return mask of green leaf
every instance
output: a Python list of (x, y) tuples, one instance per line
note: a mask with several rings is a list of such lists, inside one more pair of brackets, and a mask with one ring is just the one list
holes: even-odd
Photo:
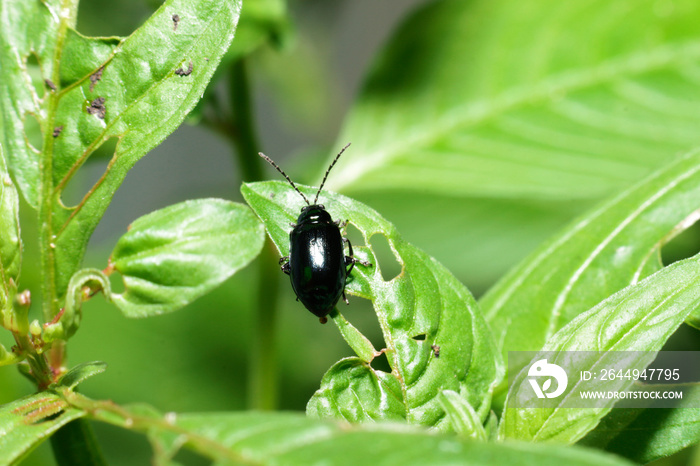
[(700, 63), (700, 33), (695, 25), (700, 17), (700, 4), (692, 0), (673, 0), (661, 8), (656, 0), (562, 2), (554, 8), (549, 0), (535, 0), (514, 5), (507, 1), (479, 0), (475, 1), (449, 0), (429, 3), (415, 11), (401, 26), (378, 58), (338, 142), (354, 142), (354, 151), (338, 163), (339, 168), (328, 177), (332, 189), (370, 190), (409, 189), (449, 195), (555, 199), (596, 197), (638, 179), (673, 155), (696, 147), (700, 113), (697, 68)]
[(78, 329), (82, 319), (82, 304), (87, 295), (101, 290), (109, 300), (111, 296), (111, 286), (108, 278), (103, 271), (89, 268), (85, 268), (76, 272), (70, 280), (64, 308), (58, 319), (44, 325), (41, 334), (44, 343), (49, 343), (58, 339), (66, 340), (72, 336)]
[(0, 437), (0, 464), (14, 464), (54, 432), (67, 423), (84, 415), (83, 411), (70, 407), (64, 399), (51, 392), (40, 392), (4, 405), (0, 406), (0, 432), (4, 433)]
[(685, 391), (683, 400), (678, 400), (678, 406), (672, 409), (644, 408), (632, 409), (628, 408), (614, 409), (603, 419), (598, 426), (581, 440), (578, 444), (605, 450), (627, 458), (638, 463), (645, 464), (672, 454), (700, 441), (700, 408), (697, 408), (700, 397), (700, 389), (696, 386), (690, 391)]
[[(598, 351), (603, 352), (632, 351), (639, 352), (636, 360), (629, 363), (631, 368), (643, 368), (654, 359), (655, 355), (688, 315), (700, 305), (700, 254), (690, 259), (674, 263), (635, 285), (623, 289), (590, 310), (578, 316), (549, 339), (542, 350), (548, 352), (575, 351)], [(517, 397), (520, 390), (531, 389), (523, 385), (528, 373), (523, 368), (511, 384), (500, 427), (500, 434), (505, 437), (539, 441), (552, 440), (559, 442), (570, 443), (577, 441), (596, 426), (609, 411), (616, 400), (611, 399), (599, 407), (584, 409), (565, 409), (561, 408), (567, 396), (558, 397), (556, 406), (536, 409), (516, 408), (509, 405), (509, 401)], [(608, 356), (606, 352), (595, 358), (583, 358), (569, 369), (569, 374), (577, 374), (582, 370), (595, 371), (605, 367)], [(623, 379), (605, 382), (595, 381), (595, 389), (603, 390), (624, 391), (633, 384), (632, 380)]]
[(13, 316), (12, 303), (16, 290), (16, 283), (19, 275), (21, 262), (21, 249), (18, 196), (16, 189), (8, 173), (3, 152), (2, 144), (0, 142), (0, 315), (2, 315), (2, 325), (12, 320), (11, 313)]
[(255, 461), (266, 464), (308, 465), (324, 460), (330, 464), (339, 465), (355, 465), (369, 461), (373, 464), (400, 464), (423, 465), (471, 464), (480, 465), (503, 464), (514, 465), (589, 465), (593, 466), (629, 464), (623, 460), (591, 450), (545, 445), (469, 442), (453, 437), (429, 434), (400, 425), (380, 424), (367, 428), (339, 425), (290, 414), (237, 413), (233, 414), (191, 415), (178, 416), (177, 425), (189, 431), (202, 435), (229, 448), (239, 455), (237, 461)]
[(359, 356), (360, 360), (366, 363), (370, 363), (375, 357), (379, 355), (377, 351), (369, 339), (363, 335), (360, 331), (347, 321), (341, 313), (336, 308), (332, 311), (331, 316), (344, 339), (357, 355)]
[(181, 414), (170, 413), (163, 416), (142, 409), (136, 412), (129, 407), (120, 407), (96, 401), (101, 409), (90, 409), (92, 417), (120, 426), (148, 432), (155, 451), (156, 465), (169, 460), (184, 445), (218, 464), (271, 464), (302, 465), (315, 464), (354, 465), (369, 461), (373, 464), (443, 465), (452, 464), (489, 465), (493, 464), (558, 466), (562, 464), (581, 466), (599, 466), (630, 465), (631, 463), (611, 455), (584, 448), (518, 443), (490, 443), (466, 441), (453, 436), (440, 435), (399, 424), (381, 423), (360, 426), (308, 418), (298, 413), (245, 412), (233, 413)]
[(548, 338), (582, 312), (587, 310), (615, 292), (638, 281), (661, 267), (658, 253), (661, 246), (681, 230), (695, 222), (700, 203), (700, 152), (696, 151), (681, 157), (627, 190), (580, 217), (553, 238), (544, 244), (507, 275), (482, 298), (480, 303), (503, 352), (539, 350)]
[[(236, 0), (213, 2), (201, 0), (168, 0), (141, 27), (117, 46), (112, 55), (89, 75), (84, 75), (81, 80), (61, 91), (55, 122), (65, 127), (62, 134), (56, 139), (55, 150), (62, 162), (56, 164), (55, 183), (61, 192), (77, 170), (95, 149), (113, 137), (119, 140), (114, 155), (103, 176), (90, 190), (78, 205), (66, 208), (57, 200), (54, 209), (58, 234), (56, 240), (57, 288), (62, 291), (67, 285), (66, 279), (77, 269), (90, 236), (106, 209), (114, 193), (132, 166), (176, 128), (198, 101), (232, 39), (239, 13), (240, 2)], [(91, 114), (86, 111), (97, 98), (104, 98), (105, 115)], [(100, 79), (96, 83), (89, 78), (101, 69)], [(175, 13), (180, 19), (175, 30), (172, 19)]]
[(386, 372), (373, 369), (370, 364), (359, 358), (352, 357), (340, 360), (330, 368), (321, 381), (321, 387), (310, 400), (307, 407), (307, 414), (314, 418), (337, 417), (352, 422), (360, 422), (384, 420), (406, 420), (406, 407), (402, 392), (402, 387), (398, 378)]
[(175, 311), (213, 289), (255, 258), (262, 248), (264, 237), (262, 225), (246, 206), (219, 199), (199, 199), (176, 204), (141, 217), (132, 223), (128, 232), (120, 238), (111, 256), (111, 264), (124, 278), (125, 291), (120, 294), (112, 294), (112, 300), (127, 317), (143, 317)]
[[(700, 31), (694, 25), (700, 18), (700, 5), (692, 0), (670, 0), (662, 5), (654, 0), (588, 0), (577, 2), (526, 1), (517, 5), (505, 0), (445, 0), (426, 3), (403, 21), (378, 56), (335, 145), (354, 143), (329, 176), (329, 188), (370, 204), (393, 222), (407, 239), (438, 259), (478, 296), (543, 241), (604, 196), (629, 186), (674, 156), (698, 145), (695, 133), (700, 113), (697, 71)], [(328, 163), (318, 163), (306, 183), (318, 183)]]
[(456, 392), (449, 390), (444, 390), (440, 395), (440, 401), (448, 416), (455, 431), (463, 437), (483, 441), (487, 440), (487, 435), (480, 418), (471, 406)]
[[(382, 403), (382, 399), (393, 394), (393, 382), (389, 383), (387, 377), (396, 378), (403, 407), (402, 417), (411, 423), (450, 428), (437, 396), (444, 389), (454, 390), (466, 399), (483, 418), (488, 413), (492, 387), (502, 378), (502, 365), (489, 331), (472, 296), (467, 289), (438, 262), (404, 240), (394, 227), (376, 212), (356, 201), (333, 193), (323, 192), (319, 201), (326, 206), (333, 219), (347, 220), (362, 233), (365, 245), (354, 245), (355, 256), (373, 263), (373, 267), (355, 266), (345, 292), (372, 300), (383, 334), (387, 357), (393, 373), (385, 374), (358, 360), (343, 360), (330, 370), (307, 408), (309, 412), (321, 416), (345, 417), (342, 407), (336, 404), (337, 400), (350, 398), (355, 387), (374, 383), (378, 389), (359, 393), (357, 404), (378, 407), (381, 412), (354, 410), (360, 418), (396, 418), (397, 410)], [(289, 253), (289, 223), (296, 219), (302, 205), (301, 199), (286, 183), (278, 182), (243, 184), (242, 192), (246, 200), (264, 223), (270, 236), (283, 256)], [(384, 235), (401, 267), (401, 274), (387, 282), (382, 278), (381, 269), (390, 264), (379, 262), (369, 242), (374, 235)], [(316, 189), (300, 187), (312, 199)], [(440, 357), (436, 357), (432, 348), (436, 345), (440, 347)], [(385, 389), (392, 386), (391, 394)]]
[(0, 145), (6, 147), (8, 164), (20, 191), (31, 206), (37, 208), (41, 183), (39, 155), (42, 147), (33, 147), (29, 142), (28, 133), (31, 122), (41, 117), (45, 108), (42, 100), (46, 95), (43, 80), (55, 76), (59, 67), (56, 59), (57, 43), (61, 27), (66, 27), (66, 23), (74, 23), (75, 18), (61, 17), (61, 21), (55, 21), (51, 14), (58, 15), (56, 2), (18, 1), (3, 1), (0, 5), (0, 68), (3, 74), (3, 86), (0, 86), (0, 122), (2, 126)]
[[(240, 0), (207, 1), (203, 0), (168, 0), (137, 30), (127, 38), (86, 38), (73, 30), (77, 2), (2, 2), (0, 14), (0, 66), (7, 86), (0, 88), (4, 130), (2, 134), (9, 153), (9, 163), (20, 189), (30, 205), (38, 207), (41, 185), (44, 191), (42, 212), (53, 239), (56, 289), (62, 298), (70, 278), (79, 266), (90, 236), (130, 168), (177, 127), (200, 98), (215, 69), (232, 41), (240, 9)], [(110, 141), (117, 141), (115, 152), (105, 172), (77, 205), (65, 205), (60, 197), (76, 173), (95, 151)], [(41, 146), (31, 147), (28, 125), (33, 122), (41, 129)], [(27, 59), (38, 62), (33, 68), (27, 65)], [(180, 17), (175, 29), (172, 15)], [(40, 174), (39, 166), (50, 173)]]
[(61, 387), (66, 387), (71, 390), (75, 389), (76, 386), (92, 376), (99, 374), (105, 371), (107, 366), (104, 362), (98, 361), (91, 362), (83, 363), (72, 368), (62, 377), (58, 383)]

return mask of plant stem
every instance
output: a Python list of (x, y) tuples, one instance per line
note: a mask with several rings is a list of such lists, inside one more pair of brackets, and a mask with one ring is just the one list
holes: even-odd
[(251, 92), (247, 73), (247, 69), (244, 58), (234, 61), (231, 67), (230, 90), (231, 107), (235, 132), (232, 136), (235, 147), (243, 181), (259, 181), (263, 179), (263, 172), (261, 160), (258, 154), (260, 147), (255, 130), (250, 94)]
[(259, 259), (260, 263), (258, 287), (258, 307), (255, 322), (255, 335), (250, 356), (248, 395), (248, 405), (250, 409), (265, 410), (274, 410), (277, 406), (277, 388), (278, 384), (275, 337), (275, 326), (277, 314), (278, 288), (278, 275), (279, 271), (277, 265), (278, 254), (271, 240), (267, 238)]
[[(58, 313), (60, 308), (55, 279), (55, 240), (53, 224), (53, 209), (58, 196), (54, 189), (53, 172), (54, 146), (53, 127), (58, 106), (59, 92), (51, 92), (48, 99), (45, 123), (42, 129), (43, 133), (42, 155), (40, 160), (41, 180), (39, 207), (39, 245), (43, 278), (42, 287), (42, 306), (44, 321), (49, 323)], [(83, 420), (76, 420), (60, 428), (51, 438), (52, 449), (59, 465), (99, 465), (106, 464), (102, 456), (89, 424)], [(54, 64), (51, 79), (54, 83), (60, 83), (60, 66), (64, 45), (69, 29), (76, 25), (79, 0), (61, 0), (58, 15), (60, 22), (57, 34), (56, 50), (52, 60)], [(64, 373), (65, 341), (56, 341), (49, 351), (48, 364), (43, 353), (35, 360), (32, 369), (35, 373), (41, 371), (44, 378), (48, 376), (55, 380)], [(45, 389), (48, 385), (47, 381), (38, 379), (39, 389)]]
[[(205, 436), (179, 426), (176, 421), (176, 417), (162, 416), (154, 412), (147, 413), (143, 410), (132, 412), (129, 408), (118, 405), (111, 401), (92, 400), (78, 393), (65, 389), (62, 393), (65, 400), (71, 405), (86, 412), (94, 419), (123, 428), (143, 432), (166, 432), (185, 439), (188, 446), (205, 457), (231, 464), (259, 464), (259, 461), (253, 461), (242, 456), (217, 440), (210, 439)], [(155, 454), (158, 456), (158, 449)], [(94, 463), (99, 465), (104, 463)]]
[[(258, 299), (255, 321), (255, 327), (251, 346), (248, 376), (248, 405), (250, 409), (271, 410), (276, 409), (278, 388), (275, 337), (278, 280), (277, 253), (273, 243), (268, 239), (259, 258)], [(242, 58), (232, 64), (231, 69), (230, 88), (231, 108), (233, 119), (231, 139), (235, 147), (240, 170), (243, 181), (257, 181), (263, 178), (263, 167), (261, 159), (257, 154), (260, 149), (255, 130), (251, 99), (251, 92), (245, 62)]]

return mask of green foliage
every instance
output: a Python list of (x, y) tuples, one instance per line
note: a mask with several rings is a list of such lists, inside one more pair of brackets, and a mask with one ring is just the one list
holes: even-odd
[[(595, 201), (631, 184), (677, 155), (698, 146), (696, 130), (700, 116), (696, 70), (700, 57), (700, 38), (694, 24), (700, 17), (700, 6), (694, 0), (672, 0), (662, 3), (652, 0), (582, 0), (570, 2), (492, 0), (428, 2), (405, 19), (377, 58), (346, 120), (337, 144), (353, 142), (353, 150), (341, 160), (329, 180), (328, 188), (349, 194), (369, 204), (391, 218), (408, 239), (426, 249), (479, 294), (540, 243)], [(435, 231), (452, 232), (434, 240)], [(415, 218), (430, 218), (430, 222), (416, 222)]]
[(0, 430), (4, 433), (0, 438), (0, 463), (5, 464), (12, 464), (27, 454), (43, 440), (47, 438), (62, 426), (87, 414), (85, 411), (70, 407), (68, 403), (56, 393), (46, 391), (34, 394), (4, 405), (0, 406)]
[(556, 332), (578, 315), (619, 290), (638, 281), (661, 268), (660, 248), (676, 234), (691, 225), (696, 220), (700, 190), (700, 153), (693, 152), (672, 162), (635, 185), (578, 218), (554, 237), (545, 243), (495, 285), (481, 300), (484, 311), (503, 352), (539, 349)]
[(614, 409), (602, 420), (598, 426), (579, 442), (579, 444), (604, 449), (640, 463), (647, 463), (669, 455), (693, 444), (700, 438), (700, 408), (696, 408), (700, 395), (700, 387), (694, 386), (675, 409), (634, 409), (626, 408)]
[[(86, 37), (76, 30), (78, 0), (0, 0), (0, 313), (11, 347), (0, 344), (0, 366), (14, 364), (40, 391), (0, 406), (0, 464), (19, 462), (50, 435), (58, 461), (104, 463), (87, 420), (142, 434), (151, 443), (154, 464), (177, 464), (183, 447), (217, 464), (354, 464), (369, 459), (376, 464), (543, 464), (618, 465), (655, 460), (700, 441), (697, 387), (674, 409), (567, 408), (522, 409), (511, 404), (527, 374), (517, 363), (508, 368), (516, 383), (506, 388), (504, 363), (509, 351), (600, 351), (604, 355), (581, 362), (578, 371), (605, 366), (607, 351), (640, 351), (636, 366), (644, 368), (684, 322), (698, 325), (700, 254), (664, 267), (660, 249), (697, 220), (700, 209), (698, 71), (700, 64), (699, 5), (691, 0), (582, 0), (574, 3), (440, 0), (418, 8), (400, 25), (376, 61), (346, 121), (340, 140), (354, 145), (330, 175), (328, 186), (349, 192), (368, 203), (324, 190), (319, 197), (335, 220), (348, 220), (356, 257), (373, 265), (355, 264), (345, 290), (373, 307), (381, 336), (368, 330), (362, 316), (329, 315), (356, 356), (344, 357), (329, 368), (308, 403), (306, 415), (287, 413), (166, 414), (146, 404), (120, 405), (78, 394), (77, 385), (106, 370), (102, 361), (66, 367), (67, 342), (82, 328), (84, 304), (99, 292), (126, 317), (149, 317), (208, 302), (198, 300), (261, 255), (257, 280), (245, 280), (246, 294), (207, 321), (195, 310), (187, 330), (208, 335), (208, 347), (195, 349), (180, 335), (172, 342), (217, 368), (211, 379), (198, 380), (192, 398), (205, 398), (205, 384), (219, 384), (233, 357), (222, 342), (249, 333), (242, 313), (258, 302), (252, 364), (260, 363), (258, 374), (274, 370), (277, 283), (272, 244), (283, 257), (289, 254), (289, 231), (303, 202), (284, 181), (244, 183), (240, 191), (250, 207), (221, 199), (187, 200), (140, 217), (116, 242), (108, 262), (96, 268), (82, 266), (89, 240), (127, 173), (188, 116), (216, 128), (236, 146), (245, 180), (261, 174), (244, 67), (257, 49), (290, 45), (291, 21), (285, 0), (168, 0), (128, 37)], [(153, 357), (140, 343), (168, 337), (166, 315), (161, 326), (120, 340), (139, 348), (134, 361), (156, 375), (186, 372), (176, 364)], [(22, 230), (36, 244), (41, 285), (21, 277), (19, 195), (25, 199)], [(74, 206), (65, 199), (85, 167), (107, 148), (112, 152), (104, 170)], [(231, 108), (224, 109), (210, 83), (224, 77), (229, 69)], [(311, 351), (325, 353), (321, 330), (311, 339), (284, 328), (294, 345), (319, 345)], [(268, 400), (275, 375), (265, 374), (249, 384)], [(501, 272), (555, 230), (560, 230), (504, 276)], [(619, 379), (596, 387), (617, 391), (632, 388), (631, 380)], [(478, 302), (462, 280), (483, 288), (500, 279)], [(118, 384), (148, 387), (148, 381), (125, 375)], [(308, 75), (295, 69), (270, 81)], [(35, 319), (31, 301), (40, 302), (43, 314)], [(298, 186), (310, 198), (317, 188)]]
[(339, 141), (354, 141), (354, 149), (330, 178), (332, 188), (385, 190), (406, 187), (463, 197), (471, 195), (560, 199), (595, 196), (634, 180), (682, 150), (687, 151), (698, 144), (695, 128), (700, 120), (697, 83), (684, 73), (699, 60), (698, 34), (694, 24), (700, 14), (700, 5), (692, 0), (674, 0), (662, 8), (653, 0), (625, 0), (621, 1), (589, 0), (553, 5), (547, 0), (525, 2), (448, 0), (426, 4), (405, 21), (379, 57), (350, 116)]
[(124, 277), (125, 292), (109, 297), (127, 317), (144, 317), (174, 311), (213, 289), (259, 254), (263, 244), (263, 230), (261, 225), (246, 206), (218, 199), (201, 199), (181, 203), (154, 212), (138, 219), (131, 224), (128, 232), (119, 239), (111, 257), (111, 266)]
[[(599, 351), (603, 355), (599, 358), (581, 358), (579, 367), (572, 367), (572, 375), (584, 370), (596, 371), (609, 366), (611, 358), (607, 354), (612, 351), (633, 351), (640, 356), (627, 363), (629, 367), (641, 370), (651, 363), (662, 346), (688, 315), (700, 305), (700, 255), (672, 264), (644, 280), (620, 291), (586, 312), (581, 314), (549, 339), (541, 350), (546, 351)], [(501, 424), (501, 434), (506, 437), (530, 440), (555, 440), (565, 443), (574, 443), (595, 427), (605, 414), (609, 412), (616, 400), (609, 400), (604, 407), (572, 410), (560, 407), (531, 409), (510, 407), (508, 401), (525, 387), (522, 383), (527, 375), (524, 369), (517, 375), (508, 394)], [(609, 391), (624, 391), (632, 386), (633, 381), (626, 379), (614, 379), (607, 381), (593, 381), (590, 389)], [(562, 397), (560, 403), (564, 403), (566, 397)]]
[[(325, 376), (320, 389), (311, 400), (307, 409), (312, 415), (339, 417), (354, 421), (405, 418), (408, 422), (447, 429), (447, 420), (438, 399), (441, 390), (448, 389), (461, 393), (484, 420), (488, 413), (492, 389), (502, 376), (502, 365), (490, 333), (474, 299), (466, 288), (438, 262), (403, 239), (394, 226), (370, 208), (343, 196), (324, 192), (318, 201), (327, 205), (333, 219), (350, 219), (350, 223), (361, 232), (366, 246), (354, 246), (355, 255), (360, 259), (372, 263), (372, 267), (356, 265), (345, 291), (372, 301), (383, 335), (387, 358), (392, 370), (391, 374), (382, 373), (360, 360), (344, 360), (332, 368)], [(264, 222), (273, 241), (283, 257), (289, 254), (288, 224), (297, 218), (302, 199), (284, 182), (244, 184), (242, 191), (247, 202)], [(372, 235), (384, 235), (403, 271), (388, 282), (382, 276), (383, 263), (379, 261), (371, 243)], [(313, 200), (314, 188), (298, 187)], [(357, 401), (349, 404), (355, 392), (363, 393)], [(433, 346), (439, 347), (439, 358), (435, 356)], [(440, 322), (449, 322), (449, 326), (441, 326)], [(374, 390), (365, 390), (370, 385)]]

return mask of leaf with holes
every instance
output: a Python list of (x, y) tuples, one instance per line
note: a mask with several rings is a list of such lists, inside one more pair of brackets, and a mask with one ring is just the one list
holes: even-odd
[(128, 232), (119, 239), (110, 259), (113, 268), (123, 276), (125, 291), (120, 294), (113, 293), (110, 298), (127, 317), (143, 317), (175, 311), (213, 289), (256, 257), (262, 248), (264, 237), (262, 225), (247, 206), (219, 199), (199, 199), (176, 204), (141, 217), (132, 223)]
[[(3, 76), (3, 84), (0, 88), (0, 121), (2, 127), (0, 145), (4, 146), (9, 167), (24, 197), (31, 206), (38, 207), (41, 178), (39, 167), (43, 140), (35, 134), (45, 113), (46, 85), (43, 80), (58, 75), (58, 64), (55, 60), (61, 25), (56, 21), (58, 13), (55, 9), (56, 2), (40, 2), (2, 1), (0, 5), (0, 66)], [(66, 17), (62, 19), (64, 27), (75, 26), (75, 17)]]
[[(632, 351), (628, 367), (641, 370), (653, 360), (655, 355), (683, 322), (686, 317), (700, 305), (700, 254), (692, 258), (677, 262), (659, 271), (642, 281), (621, 290), (588, 311), (581, 314), (549, 339), (541, 350), (557, 354), (551, 362), (556, 364), (559, 357), (565, 360), (567, 351), (592, 352), (593, 357), (583, 357), (568, 366), (568, 374), (577, 374), (585, 369), (594, 373), (610, 366), (610, 360), (616, 356), (609, 352)], [(553, 399), (555, 403), (537, 409), (517, 407), (510, 402), (522, 396), (532, 396), (532, 388), (526, 382), (528, 371), (524, 369), (514, 377), (509, 389), (499, 431), (500, 436), (535, 441), (555, 441), (563, 443), (573, 443), (592, 430), (609, 411), (617, 400), (609, 399), (597, 406), (585, 409), (567, 409), (565, 402), (575, 389), (626, 392), (635, 381), (623, 378), (613, 378), (606, 381), (594, 380), (587, 382), (581, 380), (568, 384), (563, 395)]]
[(693, 223), (700, 212), (700, 152), (694, 152), (676, 160), (639, 183), (584, 215), (542, 246), (506, 276), (481, 299), (481, 304), (504, 355), (509, 351), (539, 350), (547, 339), (582, 312), (587, 310), (617, 291), (638, 281), (661, 267), (659, 252), (661, 246), (676, 234)]
[[(4, 81), (11, 84), (0, 89), (5, 126), (4, 137), (11, 154), (10, 165), (26, 200), (35, 207), (40, 203), (39, 192), (47, 193), (42, 210), (50, 235), (54, 237), (55, 270), (47, 272), (54, 276), (59, 294), (64, 293), (69, 280), (80, 264), (89, 238), (127, 172), (139, 159), (176, 129), (200, 98), (213, 73), (232, 40), (240, 9), (240, 0), (168, 0), (138, 29), (127, 38), (87, 38), (74, 31), (76, 5), (59, 9), (56, 2), (3, 2), (0, 13), (2, 37), (0, 60)], [(81, 167), (100, 146), (113, 144), (112, 140), (119, 141), (105, 172), (77, 205), (65, 206), (61, 199), (62, 193)], [(28, 114), (37, 120), (42, 133), (41, 146), (32, 148), (23, 124)], [(32, 75), (27, 63), (30, 58), (35, 60), (38, 86), (31, 86)], [(175, 28), (173, 20), (174, 14), (180, 18)], [(39, 166), (51, 172), (39, 174)]]
[(22, 398), (11, 403), (0, 406), (0, 458), (0, 464), (14, 464), (22, 458), (62, 426), (73, 420), (85, 415), (83, 411), (70, 407), (64, 399), (52, 392), (46, 391)]
[(698, 144), (697, 129), (700, 123), (700, 31), (696, 26), (700, 18), (700, 3), (693, 0), (672, 0), (661, 5), (657, 0), (592, 0), (552, 4), (550, 0), (534, 0), (525, 2), (448, 0), (428, 3), (406, 19), (378, 58), (338, 140), (342, 143), (352, 141), (356, 146), (329, 178), (329, 188), (343, 191), (406, 189), (457, 196), (565, 199), (596, 197), (635, 181), (677, 153), (688, 151)]
[[(352, 272), (346, 288), (346, 292), (372, 300), (383, 333), (387, 357), (392, 370), (392, 374), (385, 374), (358, 360), (341, 368), (337, 365), (328, 372), (321, 388), (310, 401), (308, 411), (322, 417), (332, 416), (354, 420), (396, 418), (400, 407), (402, 411), (399, 417), (406, 418), (408, 422), (448, 429), (449, 425), (437, 396), (443, 389), (450, 389), (464, 396), (483, 420), (488, 412), (492, 388), (502, 375), (501, 362), (489, 331), (471, 294), (455, 277), (434, 259), (405, 241), (392, 225), (371, 209), (356, 201), (340, 195), (323, 192), (319, 198), (334, 219), (348, 219), (362, 234), (366, 245), (374, 235), (384, 235), (403, 270), (398, 276), (387, 282), (382, 278), (381, 267), (371, 246), (353, 246), (356, 257), (373, 263), (374, 267), (356, 266)], [(242, 192), (246, 200), (263, 222), (281, 254), (289, 255), (289, 224), (299, 216), (302, 199), (284, 182), (265, 182), (242, 185)], [(358, 409), (343, 410), (340, 401), (352, 396), (352, 391), (358, 395)], [(373, 382), (376, 386), (374, 391), (354, 391), (356, 387), (370, 386)], [(312, 199), (316, 189), (300, 187)], [(439, 346), (438, 358), (435, 350)]]

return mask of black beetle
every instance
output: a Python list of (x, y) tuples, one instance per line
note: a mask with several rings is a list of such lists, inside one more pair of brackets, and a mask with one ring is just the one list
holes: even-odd
[[(299, 193), (306, 203), (290, 233), (290, 256), (280, 258), (281, 270), (290, 276), (293, 289), (299, 301), (323, 323), (327, 322), (326, 316), (332, 311), (341, 296), (348, 303), (344, 293), (346, 280), (357, 261), (366, 266), (373, 265), (354, 258), (352, 246), (349, 240), (341, 235), (341, 230), (348, 222), (333, 221), (323, 205), (317, 204), (318, 197), (329, 173), (341, 155), (350, 144), (347, 144), (338, 154), (328, 168), (312, 204), (280, 167), (262, 152), (258, 154), (281, 173), (295, 190)], [(348, 243), (349, 253), (347, 257), (344, 252), (344, 243)]]

